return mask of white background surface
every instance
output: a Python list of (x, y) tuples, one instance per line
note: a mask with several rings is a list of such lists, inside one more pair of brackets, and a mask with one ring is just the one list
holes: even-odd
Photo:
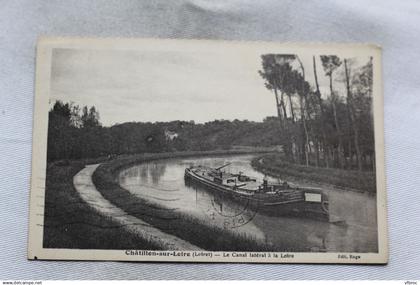
[[(86, 0), (82, 1), (0, 1), (0, 279), (208, 279), (212, 278), (237, 279), (420, 279), (420, 96), (420, 1), (262, 1), (250, 0), (212, 1), (208, 0), (136, 1), (121, 0), (115, 1)], [(168, 264), (105, 262), (55, 262), (26, 260), (29, 183), (30, 175), (32, 120), (34, 88), (34, 60), (36, 40), (40, 35), (60, 36), (198, 38), (248, 40), (330, 42), (367, 42), (379, 44), (383, 47), (386, 158), (390, 247), (390, 263), (386, 266), (315, 265), (193, 264)]]

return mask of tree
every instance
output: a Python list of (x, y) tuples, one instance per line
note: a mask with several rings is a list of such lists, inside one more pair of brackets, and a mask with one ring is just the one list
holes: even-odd
[(49, 113), (48, 136), (47, 160), (53, 160), (61, 157), (65, 157), (69, 152), (69, 146), (68, 144), (69, 134), (68, 130), (71, 124), (70, 120), (71, 116), (71, 111), (70, 104), (66, 103), (66, 104), (58, 100), (54, 104)]
[[(278, 113), (278, 115), (282, 123), (282, 132), (285, 134), (284, 139), (286, 147), (285, 152), (287, 157), (294, 161), (298, 160), (303, 161), (309, 166), (310, 142), (307, 118), (310, 119), (308, 96), (310, 92), (310, 86), (305, 80), (305, 70), (300, 58), (296, 55), (291, 55), (267, 54), (262, 56), (262, 64), (263, 70), (258, 73), (266, 80), (265, 85), (269, 90), (273, 90), (275, 95)], [(297, 95), (298, 99), (301, 131), (296, 127), (298, 118), (296, 116), (293, 97)], [(291, 64), (296, 61), (299, 63), (301, 73), (293, 69)], [(290, 119), (288, 116), (284, 99), (285, 94), (288, 100)]]
[(325, 118), (325, 113), (318, 81), (317, 71), (316, 64), (315, 56), (313, 56), (313, 65), (315, 84), (316, 88), (315, 95), (317, 99), (319, 107), (320, 113), (320, 129), (322, 134), (323, 154), (324, 159), (326, 167), (329, 168), (330, 166), (330, 154), (329, 147), (327, 143), (326, 133), (325, 128), (326, 119)]
[(84, 106), (83, 109), (81, 119), (83, 127), (88, 128), (96, 127), (100, 126), (99, 119), (100, 119), (99, 112), (98, 113), (93, 105), (89, 110), (87, 106)]
[[(347, 95), (347, 103), (349, 111), (350, 119), (353, 132), (353, 137), (356, 154), (357, 166), (358, 170), (361, 171), (363, 167), (362, 162), (362, 150), (360, 144), (360, 130), (365, 130), (364, 134), (365, 144), (369, 154), (374, 154), (373, 122), (371, 106), (371, 100), (373, 81), (373, 77), (372, 58), (370, 58), (368, 63), (354, 76), (353, 81), (351, 76), (350, 63), (346, 58), (344, 61), (345, 75), (345, 79)], [(360, 118), (365, 119), (360, 123)], [(356, 96), (352, 95), (355, 91)], [(353, 89), (351, 85), (355, 86)], [(362, 122), (363, 126), (360, 125)]]
[[(283, 94), (286, 92), (290, 94), (287, 89), (291, 85), (288, 85), (289, 81), (287, 76), (291, 73), (292, 69), (289, 63), (294, 57), (290, 55), (279, 56), (274, 54), (266, 54), (261, 56), (262, 62), (262, 70), (259, 71), (260, 76), (265, 80), (265, 85), (267, 89), (272, 90), (275, 96), (277, 113), (280, 123), (281, 135), (281, 139), (285, 152), (287, 158), (294, 160), (292, 150), (292, 144), (286, 108)], [(281, 93), (279, 97), (279, 92)]]
[(297, 75), (296, 76), (298, 82), (297, 91), (300, 98), (301, 119), (305, 137), (304, 147), (305, 159), (306, 166), (309, 166), (309, 159), (310, 147), (308, 129), (305, 116), (306, 111), (309, 120), (309, 114), (308, 109), (309, 109), (307, 97), (309, 93), (310, 89), (309, 84), (305, 80), (305, 70), (303, 64), (298, 55), (295, 55), (295, 59), (298, 61), (301, 71), (301, 76)]
[(79, 105), (73, 104), (75, 103), (70, 103), (71, 107), (71, 118), (70, 116), (71, 125), (77, 128), (81, 128), (83, 125), (83, 123), (80, 116), (80, 109)]
[(336, 69), (341, 65), (341, 61), (338, 56), (332, 55), (322, 55), (321, 58), (322, 64), (324, 69), (325, 75), (329, 77), (329, 81), (331, 102), (333, 109), (334, 120), (338, 139), (338, 146), (337, 155), (340, 168), (344, 168), (344, 158), (343, 141), (342, 134), (337, 114), (337, 104), (339, 103), (339, 99), (338, 95), (334, 92), (333, 87), (333, 74)]

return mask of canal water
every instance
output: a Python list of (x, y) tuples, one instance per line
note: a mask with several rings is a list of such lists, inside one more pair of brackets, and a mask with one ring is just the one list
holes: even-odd
[[(159, 160), (140, 164), (124, 170), (119, 174), (119, 184), (125, 189), (135, 195), (168, 209), (168, 213), (181, 213), (193, 216), (208, 224), (241, 234), (249, 236), (275, 246), (280, 251), (372, 252), (378, 252), (377, 237), (376, 196), (369, 194), (347, 191), (324, 186), (322, 188), (329, 195), (330, 222), (319, 221), (302, 218), (267, 216), (248, 206), (246, 202), (234, 202), (225, 198), (217, 193), (199, 186), (186, 183), (184, 179), (184, 169), (192, 165), (203, 165), (214, 167), (232, 163), (224, 169), (228, 172), (242, 172), (247, 175), (254, 177), (262, 181), (264, 175), (254, 170), (251, 166), (252, 155), (237, 155), (231, 156), (188, 158)], [(321, 187), (293, 180), (294, 185), (300, 186)], [(277, 179), (268, 177), (273, 180)]]

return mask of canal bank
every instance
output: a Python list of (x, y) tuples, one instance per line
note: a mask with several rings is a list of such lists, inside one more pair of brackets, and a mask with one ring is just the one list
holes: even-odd
[(113, 220), (130, 233), (140, 238), (158, 246), (161, 250), (201, 250), (200, 248), (189, 243), (177, 237), (163, 232), (155, 228), (146, 222), (138, 218), (128, 214), (103, 197), (92, 182), (92, 175), (99, 165), (98, 163), (93, 165), (88, 165), (74, 176), (73, 180), (73, 184), (76, 190), (82, 199), (84, 201), (97, 212), (106, 218)]
[(128, 248), (149, 249), (161, 249), (158, 245), (150, 242), (128, 231), (117, 222), (97, 212), (84, 201), (77, 192), (73, 183), (74, 176), (89, 164), (98, 163), (105, 160), (102, 158), (97, 159), (90, 159), (58, 161), (48, 164), (46, 175), (46, 183), (44, 212), (43, 237), (43, 248), (96, 249), (124, 249)]
[[(237, 173), (241, 171), (248, 175), (262, 179), (264, 174), (255, 170), (251, 165), (251, 161), (262, 154), (213, 154), (188, 156), (163, 158), (160, 154), (157, 159), (145, 159), (128, 167), (120, 167), (112, 174), (111, 167), (100, 175), (111, 178), (114, 189), (103, 190), (99, 185), (98, 188), (107, 199), (116, 203), (128, 213), (129, 211), (163, 231), (167, 231), (200, 247), (207, 250), (247, 251), (246, 247), (252, 251), (270, 251), (295, 252), (324, 251), (373, 252), (377, 251), (376, 213), (375, 195), (349, 191), (331, 187), (322, 190), (328, 192), (333, 223), (315, 221), (301, 218), (283, 217), (272, 217), (251, 210), (244, 205), (233, 203), (214, 193), (188, 185), (184, 180), (184, 169), (192, 165), (201, 165), (216, 167), (231, 162), (229, 172)], [(298, 180), (297, 186), (310, 186), (304, 181), (302, 185)], [(101, 168), (94, 173), (94, 181)]]
[(262, 154), (252, 160), (252, 165), (254, 169), (267, 175), (280, 178), (284, 180), (298, 180), (302, 182), (323, 184), (325, 186), (331, 185), (335, 188), (347, 191), (365, 192), (374, 194), (376, 191), (376, 186), (375, 173), (371, 171), (360, 172), (352, 170), (348, 170), (332, 168), (327, 168), (301, 165), (292, 163), (286, 161), (284, 156), (280, 154), (268, 155), (264, 155)]
[[(268, 153), (267, 149), (257, 150), (235, 150), (200, 152), (186, 152), (166, 153), (137, 155), (129, 157), (123, 157), (101, 164), (93, 174), (92, 178), (95, 185), (100, 192), (105, 198), (130, 215), (137, 217), (148, 223), (154, 227), (166, 233), (174, 235), (195, 245), (206, 250), (223, 251), (274, 251), (279, 250), (273, 245), (265, 242), (250, 235), (238, 234), (234, 232), (227, 231), (222, 227), (215, 226), (207, 223), (201, 219), (187, 213), (182, 212), (175, 208), (169, 207), (163, 204), (130, 192), (120, 186), (118, 180), (118, 176), (120, 172), (134, 165), (140, 165), (145, 163), (173, 159), (180, 159), (196, 157), (230, 156), (235, 155), (242, 155), (254, 153)], [(183, 175), (179, 178), (183, 179)]]

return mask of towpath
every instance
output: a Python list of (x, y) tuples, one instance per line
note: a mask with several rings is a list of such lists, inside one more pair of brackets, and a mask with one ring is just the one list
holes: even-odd
[(82, 199), (96, 211), (105, 217), (107, 217), (117, 222), (123, 227), (124, 227), (130, 232), (147, 240), (154, 241), (158, 244), (163, 245), (163, 250), (202, 250), (202, 249), (190, 243), (175, 236), (165, 233), (136, 217), (130, 215), (110, 202), (102, 196), (95, 186), (92, 181), (92, 175), (99, 165), (98, 163), (94, 165), (88, 165), (74, 176), (73, 183), (76, 190)]

